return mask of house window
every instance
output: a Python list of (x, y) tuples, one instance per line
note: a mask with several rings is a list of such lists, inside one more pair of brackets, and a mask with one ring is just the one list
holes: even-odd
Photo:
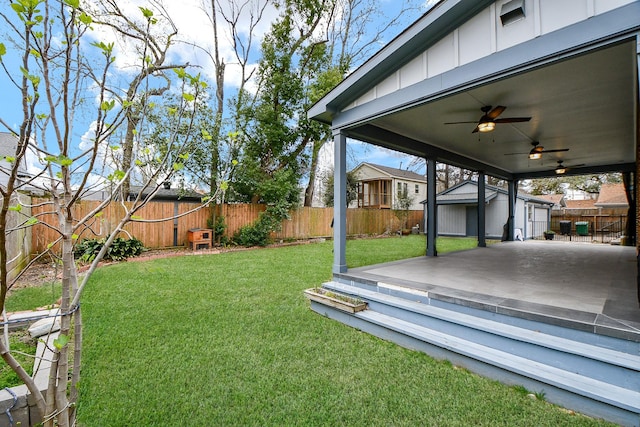
[(415, 186), (415, 194), (419, 194), (419, 186), (417, 183)]
[(531, 205), (527, 205), (527, 213), (528, 221), (533, 221), (534, 219), (533, 210), (533, 206)]

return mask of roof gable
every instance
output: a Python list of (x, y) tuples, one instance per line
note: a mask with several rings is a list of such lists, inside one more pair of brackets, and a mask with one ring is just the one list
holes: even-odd
[(364, 162), (359, 165), (352, 171), (356, 172), (367, 167), (375, 170), (388, 177), (393, 178), (415, 181), (426, 183), (426, 178), (419, 174), (414, 172), (381, 165), (365, 162)]
[(494, 0), (441, 0), (401, 33), (363, 64), (350, 74), (327, 95), (311, 107), (309, 111), (309, 116), (328, 123), (332, 120), (333, 114), (357, 99), (391, 74), (413, 60), (418, 52), (422, 52), (427, 48), (434, 45), (453, 30), (491, 4)]
[(594, 205), (598, 207), (628, 207), (628, 203), (626, 194), (623, 183), (612, 183), (608, 184), (602, 184), (597, 200)]

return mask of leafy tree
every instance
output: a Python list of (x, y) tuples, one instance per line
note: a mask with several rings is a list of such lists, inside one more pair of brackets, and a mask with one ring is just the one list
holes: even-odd
[(540, 179), (536, 179), (531, 181), (531, 194), (536, 195), (559, 194), (564, 193), (561, 183), (560, 179), (556, 178), (544, 178)]
[(531, 193), (535, 195), (554, 194), (563, 194), (565, 187), (590, 193), (598, 193), (602, 185), (606, 183), (617, 183), (622, 182), (622, 177), (620, 173), (607, 173), (609, 174), (585, 175), (570, 176), (547, 178), (535, 179), (530, 182)]
[[(348, 171), (346, 174), (346, 185), (347, 189), (346, 198), (346, 206), (349, 206), (353, 201), (357, 200), (358, 194), (358, 177), (354, 171)], [(334, 172), (332, 171), (324, 177), (324, 186), (325, 190), (323, 194), (323, 202), (325, 206), (330, 207), (334, 206), (334, 193), (333, 189), (334, 185)]]
[(258, 91), (255, 99), (243, 105), (242, 160), (243, 168), (236, 177), (234, 188), (237, 198), (265, 203), (270, 207), (265, 214), (274, 216), (269, 222), (275, 224), (285, 217), (289, 209), (296, 206), (300, 198), (299, 180), (308, 160), (305, 150), (310, 141), (320, 139), (326, 132), (326, 128), (320, 124), (307, 119), (305, 112), (308, 102), (307, 84), (326, 60), (326, 45), (313, 36), (326, 15), (326, 4), (322, 1), (289, 0), (274, 3), (280, 9), (280, 14), (261, 44), (262, 57), (258, 71)]
[[(412, 12), (422, 10), (425, 6), (431, 7), (433, 2), (430, 0), (425, 3), (411, 0), (395, 1), (398, 11), (394, 16), (386, 16), (385, 8), (381, 8), (378, 0), (332, 0), (327, 2), (326, 31), (326, 60), (314, 79), (309, 82), (308, 106), (313, 104), (344, 79), (351, 69), (365, 60), (384, 42), (384, 38), (394, 29), (400, 26), (406, 18), (412, 16)], [(328, 129), (324, 128), (325, 133), (319, 134), (316, 138), (309, 141), (308, 153), (310, 160), (307, 168), (308, 180), (305, 192), (304, 201), (304, 206), (311, 206), (313, 198), (319, 164), (319, 151), (329, 137)]]

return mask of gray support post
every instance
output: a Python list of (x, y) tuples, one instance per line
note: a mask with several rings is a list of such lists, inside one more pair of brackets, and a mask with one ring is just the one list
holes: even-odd
[(508, 180), (508, 208), (507, 237), (507, 241), (514, 241), (515, 223), (515, 211), (516, 191), (515, 193), (516, 181), (514, 180)]
[(478, 247), (486, 247), (486, 223), (485, 219), (486, 211), (486, 206), (485, 199), (486, 201), (485, 190), (485, 175), (483, 171), (479, 171), (478, 176), (478, 242)]
[(334, 216), (333, 220), (334, 248), (334, 254), (333, 273), (343, 273), (347, 271), (346, 258), (346, 208), (346, 135), (339, 130), (333, 130), (334, 148)]
[[(637, 267), (637, 276), (636, 280), (637, 290), (637, 297), (639, 306), (640, 308), (640, 240), (638, 237), (638, 212), (640, 212), (640, 208), (638, 205), (638, 199), (639, 201), (638, 192), (640, 189), (640, 184), (639, 180), (640, 174), (640, 126), (636, 125), (636, 169), (634, 175), (635, 182), (636, 184), (634, 190), (637, 194), (634, 198), (636, 211), (634, 217), (636, 241)], [(637, 66), (640, 67), (640, 33), (636, 33), (636, 54)], [(637, 96), (640, 96), (640, 73), (637, 73), (638, 85), (635, 87), (638, 92)], [(640, 112), (635, 113), (640, 117)]]
[(432, 159), (427, 159), (427, 230), (427, 245), (426, 256), (437, 256), (436, 240), (437, 234), (437, 218), (436, 189), (436, 161)]

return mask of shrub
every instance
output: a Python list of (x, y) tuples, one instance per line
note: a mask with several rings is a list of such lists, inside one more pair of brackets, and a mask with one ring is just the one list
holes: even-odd
[(233, 243), (242, 246), (267, 246), (270, 242), (270, 236), (269, 238), (270, 231), (262, 226), (262, 224), (259, 220), (252, 225), (246, 225), (241, 227), (233, 236)]
[(281, 221), (288, 217), (288, 208), (286, 204), (269, 205), (265, 211), (261, 213), (257, 221), (250, 225), (241, 227), (233, 236), (233, 243), (243, 246), (265, 246), (271, 243), (271, 239), (270, 234), (275, 231), (279, 231), (281, 226)]
[[(144, 244), (137, 238), (126, 239), (117, 236), (103, 258), (107, 260), (119, 261), (140, 255), (144, 249)], [(91, 262), (102, 248), (106, 240), (105, 237), (101, 239), (84, 239), (76, 245), (74, 251), (75, 257), (85, 262)]]

